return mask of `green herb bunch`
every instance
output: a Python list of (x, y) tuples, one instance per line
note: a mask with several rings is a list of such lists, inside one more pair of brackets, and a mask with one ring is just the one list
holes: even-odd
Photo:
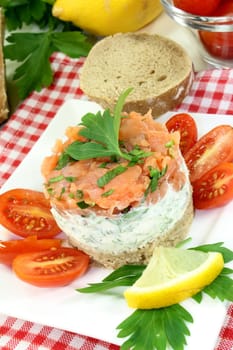
[[(126, 319), (117, 326), (119, 338), (127, 338), (120, 348), (122, 350), (164, 350), (168, 349), (179, 350), (184, 350), (187, 343), (186, 338), (191, 335), (187, 324), (194, 322), (192, 315), (184, 307), (179, 304), (175, 304), (170, 306), (158, 309), (143, 310), (139, 309), (135, 311)], [(95, 293), (104, 292), (113, 288), (133, 285), (140, 276), (146, 267), (145, 265), (125, 265), (114, 271), (99, 283), (94, 283), (84, 288), (77, 289), (78, 292), (85, 293)], [(233, 270), (225, 266), (217, 278), (210, 284), (197, 294), (191, 297), (200, 304), (205, 293), (210, 297), (222, 301), (233, 301), (233, 281), (231, 277)], [(225, 263), (230, 263), (233, 259), (233, 252), (227, 248), (221, 243), (209, 244), (191, 248), (205, 252), (218, 252), (222, 254)]]
[(42, 29), (48, 27), (56, 29), (62, 22), (56, 18), (51, 15), (51, 10), (54, 0), (49, 1), (35, 0), (0, 0), (0, 5), (3, 9), (6, 20), (6, 26), (9, 31), (20, 29), (25, 25), (33, 24), (38, 25), (38, 27)]
[[(78, 58), (82, 56), (87, 56), (92, 46), (92, 44), (88, 37), (78, 28), (73, 26), (72, 23), (62, 21), (52, 16), (52, 7), (54, 0), (0, 0), (0, 5), (3, 9), (6, 25), (10, 35), (5, 38), (7, 43), (4, 48), (4, 58), (10, 60), (17, 61), (19, 64), (15, 71), (13, 76), (18, 92), (19, 97), (21, 100), (27, 97), (33, 90), (39, 91), (44, 87), (50, 86), (53, 81), (53, 74), (50, 62), (50, 56), (55, 52), (62, 52), (68, 56), (74, 58)], [(36, 26), (35, 32), (11, 32), (30, 25)]]

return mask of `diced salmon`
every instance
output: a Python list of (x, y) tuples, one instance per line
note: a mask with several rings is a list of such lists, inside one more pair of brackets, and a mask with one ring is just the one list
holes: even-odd
[[(59, 209), (73, 209), (81, 213), (84, 211), (76, 204), (82, 201), (89, 205), (86, 211), (93, 211), (110, 216), (128, 208), (138, 205), (141, 201), (145, 199), (145, 193), (150, 183), (150, 169), (155, 168), (161, 171), (166, 168), (166, 171), (159, 181), (158, 187), (156, 191), (148, 194), (147, 200), (154, 203), (164, 196), (167, 190), (168, 183), (172, 184), (176, 191), (180, 189), (185, 181), (185, 177), (180, 168), (181, 158), (179, 150), (179, 133), (175, 132), (170, 134), (164, 125), (154, 121), (150, 113), (143, 116), (137, 113), (133, 112), (124, 116), (121, 121), (121, 125), (119, 135), (119, 139), (124, 143), (124, 147), (129, 151), (136, 147), (152, 153), (141, 163), (128, 167), (126, 171), (115, 177), (103, 187), (98, 186), (97, 181), (101, 177), (108, 171), (119, 165), (118, 163), (111, 163), (109, 158), (84, 160), (69, 163), (63, 169), (57, 170), (56, 166), (60, 155), (69, 144), (77, 140), (85, 140), (79, 134), (80, 126), (69, 127), (66, 131), (66, 135), (67, 139), (63, 142), (58, 140), (53, 149), (53, 153), (50, 157), (46, 157), (42, 165), (42, 173), (46, 181), (45, 188), (50, 197), (52, 204)], [(99, 166), (105, 161), (109, 161), (105, 168)], [(120, 164), (127, 166), (127, 162), (121, 159)], [(51, 181), (56, 177), (60, 181)]]

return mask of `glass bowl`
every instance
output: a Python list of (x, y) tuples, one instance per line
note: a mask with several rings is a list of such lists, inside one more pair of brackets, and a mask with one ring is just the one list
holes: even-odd
[[(198, 47), (203, 60), (214, 67), (223, 68), (233, 68), (233, 16), (220, 16), (216, 17), (212, 16), (199, 16), (188, 13), (175, 7), (172, 0), (161, 0), (161, 2), (167, 15), (179, 24), (188, 28), (189, 28), (192, 34), (192, 38), (198, 43)], [(209, 0), (202, 0), (207, 1)]]

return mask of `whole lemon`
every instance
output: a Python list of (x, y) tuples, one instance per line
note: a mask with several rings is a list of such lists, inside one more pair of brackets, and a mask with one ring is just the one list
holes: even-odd
[(157, 17), (162, 11), (162, 5), (160, 4), (160, 0), (56, 0), (53, 6), (52, 12), (53, 16), (65, 21), (69, 21), (87, 32), (100, 36), (105, 36), (121, 32), (133, 32), (143, 27)]

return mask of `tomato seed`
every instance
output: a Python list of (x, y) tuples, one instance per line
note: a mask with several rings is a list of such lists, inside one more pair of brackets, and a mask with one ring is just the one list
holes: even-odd
[(65, 264), (63, 264), (62, 263), (61, 268), (63, 271), (67, 271), (67, 268)]
[(225, 193), (225, 189), (224, 188), (220, 188), (219, 190), (219, 194), (222, 195)]
[(210, 192), (208, 196), (208, 197), (210, 200), (213, 196), (213, 192)]

